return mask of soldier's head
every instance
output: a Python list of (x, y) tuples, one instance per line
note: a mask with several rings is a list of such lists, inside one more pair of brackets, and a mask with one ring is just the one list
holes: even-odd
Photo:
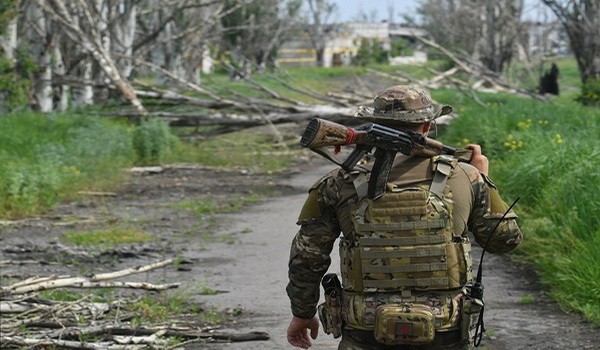
[(432, 121), (441, 116), (452, 112), (452, 107), (448, 105), (438, 106), (434, 105), (431, 96), (425, 89), (413, 86), (398, 85), (387, 88), (377, 94), (374, 101), (372, 109), (364, 106), (359, 107), (354, 115), (362, 120), (379, 124), (398, 129), (406, 130), (419, 131), (426, 125), (427, 132)]

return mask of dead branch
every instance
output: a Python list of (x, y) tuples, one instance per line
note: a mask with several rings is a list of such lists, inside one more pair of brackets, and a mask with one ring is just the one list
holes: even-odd
[(114, 350), (130, 350), (147, 348), (146, 344), (138, 345), (117, 345), (111, 342), (86, 343), (78, 341), (72, 341), (53, 339), (33, 339), (16, 336), (0, 336), (0, 343), (3, 346), (24, 346), (36, 348), (41, 347), (57, 347), (71, 349)]
[(87, 196), (109, 197), (116, 197), (117, 195), (116, 193), (112, 192), (91, 191), (90, 191), (78, 191), (77, 194)]
[[(460, 57), (438, 44), (432, 41), (418, 35), (412, 35), (418, 40), (425, 44), (438, 50), (449, 58), (463, 71), (470, 75), (472, 79), (475, 79), (490, 86), (495, 90), (529, 97), (544, 101), (547, 101), (542, 95), (516, 87), (507, 82), (500, 76), (478, 62), (476, 62), (466, 57)], [(473, 85), (472, 88), (475, 89), (483, 84)]]
[(39, 291), (66, 287), (81, 288), (102, 288), (106, 287), (121, 288), (127, 288), (151, 290), (163, 290), (173, 288), (177, 288), (179, 284), (172, 283), (170, 284), (156, 285), (148, 283), (128, 282), (99, 282), (105, 280), (118, 278), (129, 275), (148, 271), (165, 266), (172, 263), (174, 259), (168, 259), (158, 263), (130, 268), (114, 272), (94, 275), (88, 278), (84, 277), (65, 277), (51, 276), (38, 280), (32, 279), (13, 284), (7, 287), (0, 287), (0, 297), (23, 294)]

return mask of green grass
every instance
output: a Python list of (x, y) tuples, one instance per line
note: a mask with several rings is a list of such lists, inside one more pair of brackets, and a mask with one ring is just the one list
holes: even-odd
[(108, 190), (123, 179), (124, 173), (118, 169), (130, 163), (133, 157), (128, 127), (119, 123), (109, 122), (96, 118), (71, 115), (44, 115), (32, 113), (23, 113), (3, 116), (0, 120), (0, 179), (0, 217), (17, 217), (43, 212), (65, 198), (73, 198), (79, 190)]
[(190, 303), (188, 294), (184, 292), (166, 293), (164, 292), (157, 295), (145, 295), (133, 304), (126, 306), (126, 310), (136, 313), (136, 317), (133, 323), (138, 324), (161, 322), (166, 321), (169, 317), (173, 316), (193, 313), (196, 314), (203, 312), (200, 306)]
[(99, 246), (110, 247), (130, 243), (140, 243), (154, 240), (154, 236), (135, 228), (115, 227), (113, 228), (103, 229), (87, 232), (69, 232), (63, 235), (62, 238), (65, 242), (76, 245), (87, 246)]
[(453, 91), (436, 91), (438, 100), (460, 106), (457, 111), (460, 115), (445, 132), (442, 139), (449, 144), (462, 145), (469, 142), (479, 143), (490, 160), (490, 175), (497, 183), (505, 200), (511, 203), (518, 195), (522, 198), (517, 208), (525, 238), (519, 249), (540, 273), (543, 282), (548, 286), (553, 297), (566, 307), (579, 311), (594, 323), (600, 323), (600, 227), (599, 223), (600, 201), (600, 179), (598, 168), (600, 153), (599, 129), (600, 109), (582, 106), (563, 96), (548, 103), (502, 94), (490, 95), (481, 93), (480, 98), (487, 104), (487, 108), (480, 107)]
[(526, 294), (521, 297), (520, 302), (522, 304), (531, 304), (535, 302), (535, 298), (534, 296), (530, 294)]
[(287, 166), (294, 156), (283, 147), (277, 146), (270, 135), (263, 133), (247, 130), (227, 134), (197, 142), (196, 144), (182, 143), (166, 158), (165, 162), (191, 162), (213, 166), (232, 167), (241, 167), (253, 172), (265, 172), (281, 170)]

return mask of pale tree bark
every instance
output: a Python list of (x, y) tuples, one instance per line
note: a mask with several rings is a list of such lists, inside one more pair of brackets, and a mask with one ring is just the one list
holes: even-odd
[[(100, 35), (92, 24), (92, 33), (85, 33), (71, 14), (67, 9), (63, 0), (49, 0), (48, 2), (41, 0), (37, 0), (37, 2), (51, 18), (57, 22), (62, 24), (66, 34), (73, 40), (80, 44), (84, 50), (90, 53), (104, 73), (117, 88), (121, 93), (136, 109), (141, 114), (146, 114), (146, 111), (128, 81), (122, 76), (111, 57), (99, 39)], [(90, 23), (96, 23), (86, 4), (84, 3), (78, 3), (82, 5), (76, 9), (83, 12), (85, 16)]]
[[(93, 73), (93, 60), (90, 54), (85, 50), (77, 42), (71, 41), (66, 43), (67, 51), (74, 57), (78, 57), (80, 58), (69, 67), (70, 73), (74, 74), (81, 82), (81, 83), (75, 85), (71, 88), (72, 104), (73, 108), (80, 108), (94, 104), (94, 89), (92, 85)], [(80, 15), (75, 15), (73, 18), (75, 25), (85, 31), (90, 29), (85, 27), (86, 22), (81, 20)]]
[(581, 81), (585, 84), (592, 80), (600, 80), (600, 2), (597, 0), (542, 0), (556, 15), (566, 31), (569, 38), (571, 49), (577, 61), (579, 70), (581, 75)]
[[(59, 42), (61, 36), (54, 34), (52, 40), (52, 67), (53, 75), (64, 76), (66, 72), (65, 64), (64, 64), (62, 52), (61, 53)], [(53, 89), (54, 105), (56, 110), (62, 111), (66, 111), (68, 107), (69, 86), (64, 84), (55, 84)]]
[(52, 76), (51, 51), (47, 49), (50, 44), (50, 37), (48, 29), (48, 21), (44, 15), (44, 13), (38, 4), (34, 2), (29, 4), (26, 11), (27, 29), (27, 36), (29, 43), (29, 52), (37, 67), (33, 81), (33, 88), (34, 108), (42, 112), (51, 112), (53, 109), (52, 86)]
[(0, 44), (4, 52), (4, 58), (8, 59), (12, 63), (13, 67), (16, 61), (15, 54), (17, 46), (17, 30), (18, 16), (13, 17), (7, 25), (4, 35), (0, 35)]
[(127, 0), (123, 1), (118, 1), (111, 11), (115, 11), (118, 13), (112, 13), (112, 24), (109, 29), (112, 35), (113, 41), (113, 45), (112, 49), (116, 57), (122, 57), (116, 59), (117, 67), (124, 77), (129, 78), (133, 69), (132, 62), (130, 58), (133, 53), (133, 47), (136, 30), (136, 19), (139, 0)]

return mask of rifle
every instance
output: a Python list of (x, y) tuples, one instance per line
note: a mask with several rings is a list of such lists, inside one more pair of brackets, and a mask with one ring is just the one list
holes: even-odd
[(444, 145), (440, 142), (415, 132), (398, 130), (377, 124), (371, 123), (355, 128), (351, 128), (334, 122), (318, 118), (314, 118), (310, 121), (305, 130), (300, 141), (301, 146), (316, 150), (325, 146), (339, 146), (355, 144), (355, 148), (341, 165), (344, 170), (351, 171), (360, 159), (374, 148), (375, 161), (372, 170), (372, 174), (368, 186), (368, 197), (376, 199), (384, 194), (389, 175), (397, 152), (407, 155), (417, 155), (427, 157), (431, 157), (442, 154), (454, 155), (460, 161), (469, 162), (473, 152), (469, 149), (459, 149)]

